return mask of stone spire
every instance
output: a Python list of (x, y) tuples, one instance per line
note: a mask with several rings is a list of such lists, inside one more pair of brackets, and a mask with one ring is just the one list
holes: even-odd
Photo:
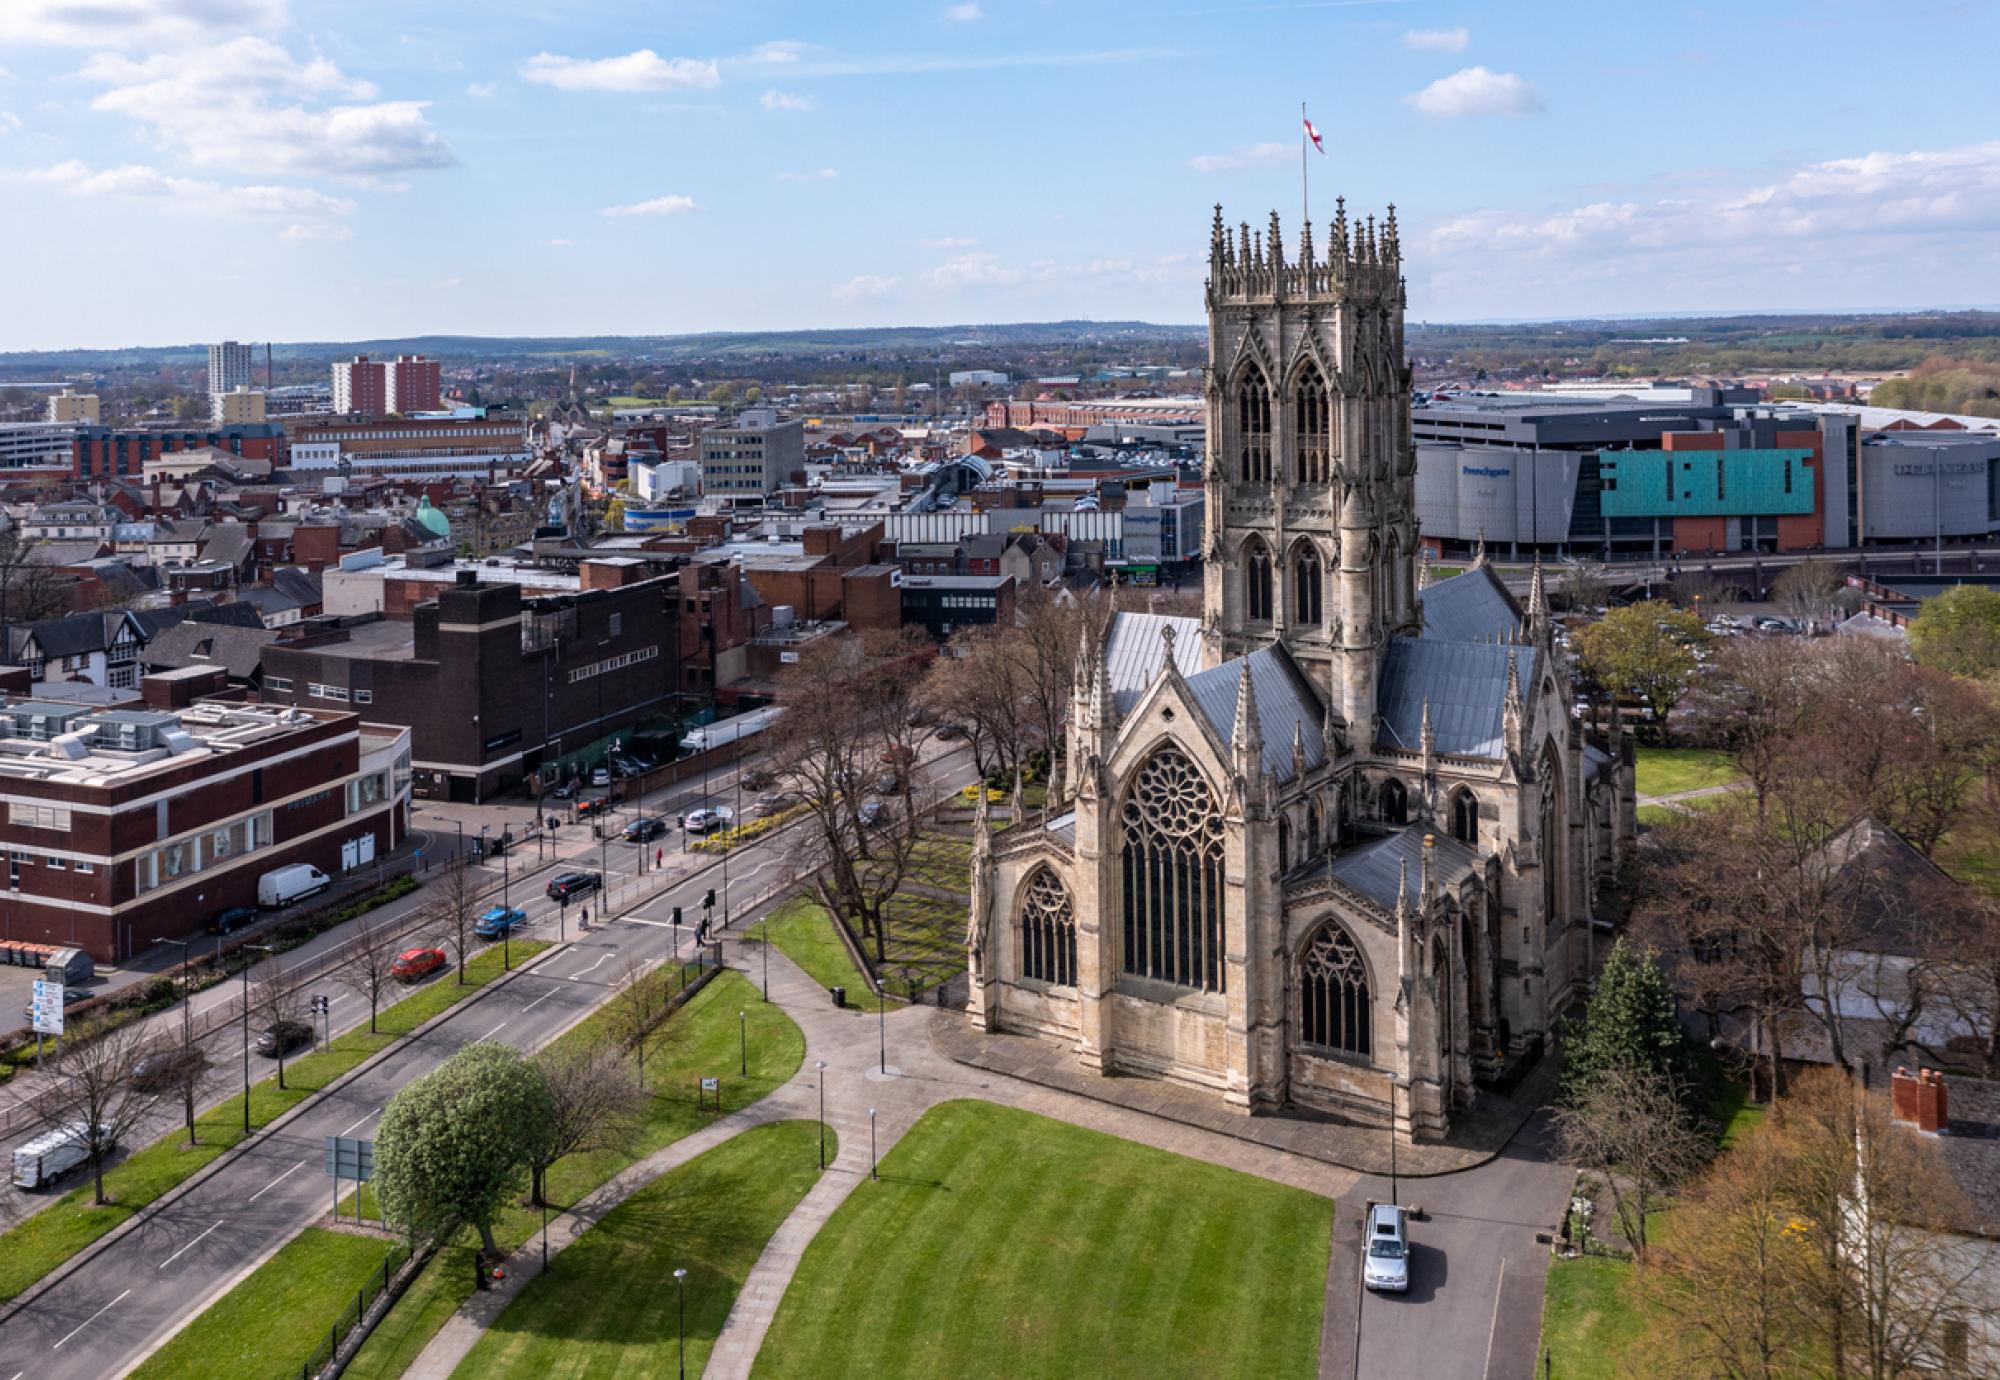
[(1300, 266), (1309, 269), (1314, 267), (1314, 249), (1311, 224), (1309, 220), (1304, 220), (1301, 226), (1300, 257)]
[(1471, 569), (1477, 570), (1483, 568), (1487, 562), (1487, 550), (1484, 530), (1482, 525), (1478, 532), (1477, 544)]
[(1396, 218), (1396, 209), (1394, 203), (1388, 204), (1383, 234), (1383, 258), (1392, 263), (1400, 260), (1400, 252), (1399, 237)]
[(1231, 742), (1232, 749), (1238, 760), (1238, 769), (1248, 778), (1260, 764), (1262, 745), (1261, 728), (1255, 698), (1248, 658), (1240, 660), (1240, 677)]
[(1419, 893), (1419, 904), (1427, 910), (1433, 894), (1434, 878), (1434, 852), (1436, 843), (1435, 834), (1425, 833), (1422, 844)]
[(1422, 549), (1417, 578), (1417, 588), (1420, 592), (1430, 587), (1434, 579), (1434, 572), (1431, 549), (1426, 543)]
[(1295, 720), (1292, 744), (1292, 755), (1293, 777), (1295, 781), (1301, 779), (1305, 772), (1305, 752), (1303, 737), (1302, 721)]
[(1223, 220), (1221, 203), (1216, 203), (1215, 208), (1211, 244), (1211, 262), (1217, 264), (1226, 263), (1229, 255), (1229, 240)]
[(1349, 230), (1343, 197), (1336, 197), (1336, 216), (1333, 226), (1330, 253), (1343, 261), (1350, 256)]
[(1160, 633), (1163, 651), (1162, 673), (1177, 680), (1181, 678), (1176, 655), (1176, 639), (1177, 635), (1173, 622), (1169, 619), (1162, 619)]
[(1277, 212), (1274, 208), (1270, 214), (1269, 228), (1267, 244), (1269, 253), (1269, 266), (1275, 272), (1283, 268), (1283, 253), (1280, 220)]
[(1531, 583), (1525, 613), (1526, 630), (1530, 638), (1538, 644), (1549, 636), (1549, 613), (1543, 564), (1538, 553), (1532, 568)]
[(1240, 267), (1246, 270), (1255, 266), (1255, 260), (1252, 255), (1251, 232), (1247, 220), (1240, 223), (1239, 233), (1240, 243), (1238, 263)]
[(1503, 703), (1503, 734), (1505, 746), (1509, 753), (1518, 756), (1522, 750), (1525, 730), (1525, 712), (1518, 670), (1518, 663), (1511, 648), (1507, 652), (1507, 674), (1505, 696)]
[(1415, 974), (1414, 951), (1414, 930), (1409, 896), (1408, 861), (1406, 857), (1399, 861), (1399, 883), (1395, 914), (1397, 941), (1399, 992), (1397, 1003), (1400, 1010), (1412, 978)]
[(1420, 750), (1422, 757), (1422, 770), (1426, 779), (1432, 775), (1434, 770), (1435, 738), (1430, 709), (1430, 698), (1426, 696), (1423, 703), (1420, 730)]

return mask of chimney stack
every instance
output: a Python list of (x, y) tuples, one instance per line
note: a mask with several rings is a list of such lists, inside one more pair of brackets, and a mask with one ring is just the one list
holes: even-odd
[(1920, 1133), (1934, 1135), (1947, 1131), (1949, 1126), (1947, 1090), (1943, 1074), (1937, 1070), (1922, 1069), (1913, 1076), (1906, 1067), (1898, 1067), (1892, 1076), (1891, 1119), (1895, 1122), (1909, 1124)]

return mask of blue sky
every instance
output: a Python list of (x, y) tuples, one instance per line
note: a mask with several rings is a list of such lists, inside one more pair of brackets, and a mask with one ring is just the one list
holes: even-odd
[(416, 333), (597, 334), (1088, 317), (1196, 321), (1211, 204), (1261, 227), (1275, 205), (1293, 238), (1299, 211), (1298, 102), (1305, 99), (1328, 148), (1311, 159), (1313, 215), (1398, 203), (1414, 318), (1461, 320), (1683, 310), (1870, 309), (2000, 302), (2000, 112), (1989, 70), (2000, 26), (1996, 4), (1858, 0), (1714, 5), (1336, 0), (850, 0), (840, 3), (361, 0), (0, 0), (0, 237), (11, 272), (0, 349), (240, 339), (336, 339)]

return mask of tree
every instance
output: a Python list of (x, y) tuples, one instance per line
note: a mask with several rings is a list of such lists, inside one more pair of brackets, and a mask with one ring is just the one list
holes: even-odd
[(1922, 663), (1956, 675), (1985, 678), (2000, 672), (2000, 590), (1962, 584), (1924, 601), (1908, 632), (1913, 655)]
[[(272, 955), (267, 973), (252, 984), (249, 1001), (257, 1019), (271, 1028), (306, 1024), (305, 994), (280, 969), (278, 956)], [(278, 1084), (281, 1089), (286, 1088), (285, 1041), (280, 1037), (276, 1042)]]
[(450, 949), (456, 965), (458, 984), (464, 985), (467, 958), (478, 939), (474, 931), (478, 916), (479, 893), (475, 874), (464, 855), (455, 855), (447, 860), (435, 888), (436, 901), (432, 914), (432, 926), (441, 946)]
[(400, 948), (395, 935), (385, 927), (371, 922), (365, 915), (357, 920), (354, 935), (350, 943), (355, 955), (340, 970), (339, 981), (368, 1002), (370, 1013), (370, 1034), (377, 1033), (377, 1017), (380, 999), (394, 981), (394, 964)]
[(16, 525), (0, 531), (0, 627), (12, 623), (24, 623), (61, 615), (69, 608), (63, 587), (54, 570), (40, 561), (41, 541), (24, 537)]
[(615, 533), (623, 532), (625, 523), (626, 501), (623, 496), (612, 498), (605, 511), (604, 524), (604, 531)]
[(637, 1083), (643, 1089), (646, 1040), (665, 1013), (667, 996), (659, 973), (642, 959), (634, 956), (626, 959), (620, 967), (615, 983), (618, 993), (608, 1013), (610, 1026), (619, 1044), (632, 1051), (636, 1064)]
[(941, 717), (963, 725), (977, 771), (983, 779), (995, 774), (1011, 778), (1025, 756), (1030, 699), (1022, 661), (1005, 646), (1007, 631), (993, 626), (973, 626), (954, 635), (947, 650), (932, 665), (924, 687), (925, 702)]
[(1771, 600), (1790, 617), (1805, 624), (1825, 624), (1831, 622), (1838, 612), (1837, 598), (1846, 587), (1845, 570), (1841, 565), (1830, 561), (1806, 560), (1787, 568), (1773, 581)]
[(613, 1049), (603, 1044), (583, 1046), (556, 1046), (544, 1052), (536, 1061), (544, 1076), (553, 1107), (542, 1158), (533, 1165), (531, 1192), (533, 1205), (540, 1206), (545, 1202), (546, 1174), (551, 1166), (568, 1155), (617, 1147), (630, 1139), (647, 1099), (642, 1086)]
[(1608, 587), (1608, 580), (1604, 564), (1587, 558), (1573, 556), (1564, 558), (1561, 585), (1570, 612), (1586, 611), (1593, 612), (1604, 605)]
[(486, 1251), (498, 1254), (491, 1226), (500, 1209), (526, 1185), (534, 1165), (548, 1162), (549, 1131), (556, 1109), (544, 1072), (507, 1045), (484, 1041), (466, 1047), (392, 1097), (382, 1116), (376, 1140), (376, 1184), (385, 1215), (406, 1225), (414, 1239), (435, 1238), (460, 1222), (476, 1227)]
[(1678, 1021), (1673, 987), (1653, 951), (1632, 946), (1622, 936), (1614, 942), (1581, 1020), (1565, 1021), (1562, 1036), (1563, 1060), (1561, 1101), (1577, 1103), (1596, 1079), (1617, 1068), (1660, 1074), (1684, 1091), (1690, 1084), (1692, 1071), (1686, 1039)]
[(1649, 707), (1663, 733), (1669, 713), (1688, 690), (1700, 668), (1694, 649), (1711, 640), (1699, 617), (1653, 600), (1614, 609), (1576, 635), (1585, 669), (1612, 695), (1637, 699)]
[(159, 1084), (134, 1085), (133, 1074), (150, 1045), (138, 1022), (115, 1025), (103, 1021), (83, 1024), (66, 1036), (52, 1064), (52, 1074), (37, 1100), (46, 1121), (58, 1125), (79, 1124), (85, 1128), (86, 1152), (93, 1179), (93, 1202), (100, 1207), (107, 1203), (104, 1187), (105, 1160), (118, 1144), (135, 1132), (160, 1103)]
[(1642, 1264), (1647, 1256), (1649, 1215), (1663, 1205), (1670, 1192), (1705, 1163), (1713, 1148), (1713, 1141), (1687, 1108), (1686, 1090), (1663, 1072), (1630, 1065), (1612, 1065), (1602, 1070), (1552, 1114), (1563, 1158), (1605, 1178), (1620, 1230)]

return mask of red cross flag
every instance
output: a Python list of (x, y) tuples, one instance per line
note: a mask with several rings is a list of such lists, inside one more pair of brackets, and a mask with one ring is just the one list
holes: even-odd
[(1305, 117), (1302, 112), (1302, 118), (1305, 134), (1310, 140), (1314, 148), (1324, 155), (1324, 149), (1321, 136), (1309, 118)]

